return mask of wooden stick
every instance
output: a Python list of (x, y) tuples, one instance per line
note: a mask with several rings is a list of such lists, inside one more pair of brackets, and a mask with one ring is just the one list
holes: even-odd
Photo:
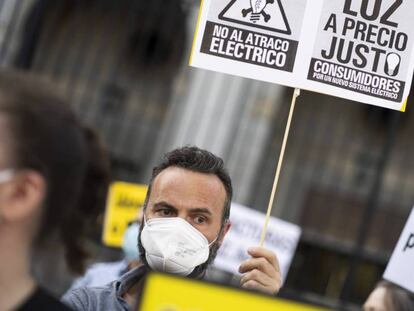
[(287, 123), (285, 131), (282, 145), (276, 172), (272, 190), (268, 207), (264, 226), (261, 235), (260, 246), (263, 247), (267, 230), (268, 225), (270, 218), (272, 209), (274, 204), (275, 196), (277, 188), (284, 157), (286, 147), (290, 129), (292, 119), (297, 97), (301, 96), (300, 95), (300, 89), (296, 88), (294, 91)]

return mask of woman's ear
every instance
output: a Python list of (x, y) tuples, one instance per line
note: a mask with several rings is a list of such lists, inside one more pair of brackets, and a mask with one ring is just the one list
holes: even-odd
[(40, 213), (42, 204), (45, 198), (47, 190), (46, 182), (43, 176), (36, 171), (28, 170), (24, 170), (22, 171), (18, 171), (11, 181), (1, 185), (2, 190), (0, 197), (0, 214), (3, 221), (9, 223), (20, 222), (33, 217)]

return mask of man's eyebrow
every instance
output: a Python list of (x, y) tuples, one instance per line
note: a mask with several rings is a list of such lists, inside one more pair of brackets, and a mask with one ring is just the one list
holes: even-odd
[(190, 211), (192, 213), (199, 213), (206, 214), (211, 216), (212, 214), (212, 212), (207, 208), (191, 208)]
[(175, 207), (167, 202), (163, 201), (159, 202), (158, 202), (153, 205), (154, 208), (158, 208), (162, 207), (171, 209), (176, 210), (178, 210)]

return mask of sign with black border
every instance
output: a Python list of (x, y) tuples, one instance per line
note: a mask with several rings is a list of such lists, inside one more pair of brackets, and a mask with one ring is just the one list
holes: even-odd
[(405, 111), (412, 80), (414, 65), (414, 19), (410, 18), (414, 10), (414, 1), (391, 0), (257, 0), (202, 0), (190, 61), (192, 66), (326, 94), (351, 100), (396, 110)]

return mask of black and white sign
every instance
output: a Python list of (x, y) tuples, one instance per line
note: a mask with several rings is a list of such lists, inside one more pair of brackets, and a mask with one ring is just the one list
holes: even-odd
[[(232, 226), (224, 240), (222, 245), (214, 262), (214, 266), (222, 270), (237, 274), (240, 264), (245, 260), (249, 258), (247, 251), (248, 248), (259, 244), (261, 233), (265, 219), (265, 214), (238, 204), (233, 203), (231, 209), (231, 214), (230, 218)], [(271, 216), (265, 242), (265, 247), (275, 252), (278, 256), (282, 277), (286, 277), (296, 249), (301, 233), (301, 229), (296, 225), (281, 220)]]
[(402, 233), (384, 274), (384, 278), (414, 293), (414, 208)]
[(205, 0), (202, 6), (197, 34), (190, 63), (195, 66), (256, 79), (286, 84), (286, 80), (293, 82), (295, 78), (293, 73), (297, 62), (298, 49), (307, 0)]
[(414, 20), (411, 15), (414, 10), (414, 1), (391, 0), (203, 0), (190, 64), (199, 67), (318, 92), (397, 110), (404, 110), (411, 84), (414, 65)]
[(263, 34), (238, 28), (234, 28), (229, 26), (207, 22), (205, 30), (205, 39), (202, 44), (201, 52), (208, 54), (256, 65), (292, 72), (296, 54), (298, 43), (291, 40)]
[(291, 35), (290, 27), (283, 7), (280, 0), (247, 0), (243, 1), (231, 0), (229, 3), (219, 15), (219, 19), (232, 22), (267, 30)]
[(414, 25), (410, 21), (412, 12), (403, 9), (403, 0), (347, 0), (343, 1), (325, 1), (322, 13), (313, 55), (308, 74), (309, 79), (337, 87), (346, 90), (399, 103), (404, 100), (405, 79), (409, 65), (412, 43), (410, 34)]

